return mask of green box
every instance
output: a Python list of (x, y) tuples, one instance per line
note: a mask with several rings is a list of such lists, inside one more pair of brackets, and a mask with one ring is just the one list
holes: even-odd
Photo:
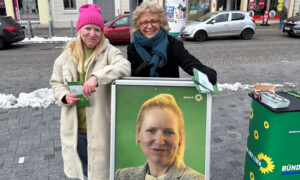
[[(250, 118), (248, 138), (245, 162), (244, 176), (244, 180), (300, 180), (300, 154), (299, 156), (300, 148), (300, 112), (294, 111), (290, 112), (283, 110), (279, 110), (279, 112), (273, 111), (253, 98)], [(299, 101), (300, 99), (295, 99), (295, 101)], [(298, 110), (300, 111), (300, 106)]]

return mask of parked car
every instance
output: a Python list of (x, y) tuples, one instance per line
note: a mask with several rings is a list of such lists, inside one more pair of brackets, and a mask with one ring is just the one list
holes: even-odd
[(253, 34), (255, 34), (256, 28), (255, 20), (251, 17), (249, 12), (237, 11), (219, 11), (215, 12), (209, 13), (203, 16), (196, 20), (188, 22), (181, 27), (180, 36), (184, 39), (194, 39), (197, 41), (203, 41), (210, 37), (231, 36), (241, 36), (242, 39), (248, 40), (252, 38)]
[(296, 36), (300, 37), (300, 16), (294, 16), (289, 18), (285, 21), (285, 22), (283, 26), (283, 32), (287, 32), (289, 34), (287, 35)]
[(0, 16), (0, 49), (2, 49), (6, 46), (8, 46), (12, 43), (18, 42), (23, 40), (25, 39), (25, 35), (23, 30), (20, 24), (10, 16)]
[(111, 43), (118, 42), (130, 42), (130, 19), (129, 14), (124, 14), (114, 18), (113, 20), (109, 21), (104, 24), (104, 35), (108, 38)]

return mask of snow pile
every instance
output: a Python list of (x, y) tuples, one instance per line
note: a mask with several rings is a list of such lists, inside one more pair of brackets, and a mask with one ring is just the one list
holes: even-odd
[(42, 37), (34, 37), (29, 40), (27, 37), (22, 41), (18, 42), (19, 44), (34, 43), (42, 43), (57, 42), (67, 42), (73, 39), (74, 38), (68, 37), (52, 37), (51, 39), (49, 38), (46, 39)]
[[(239, 82), (237, 82), (233, 84), (226, 83), (222, 84), (218, 84), (219, 91), (221, 91), (225, 89), (232, 90), (230, 91), (245, 90), (252, 90), (255, 85), (256, 84), (251, 85), (247, 84), (244, 84), (244, 85)], [(280, 87), (284, 87), (284, 85), (282, 84), (263, 83), (259, 83), (259, 84), (272, 85), (276, 88)], [(295, 87), (296, 85), (292, 83), (288, 82), (283, 83), (291, 87)]]
[(44, 88), (40, 89), (39, 89), (30, 93), (20, 93), (18, 98), (17, 98), (12, 95), (11, 94), (7, 95), (0, 94), (0, 108), (4, 108), (5, 109), (10, 108), (27, 107), (38, 108), (42, 108), (40, 107), (46, 108), (52, 104), (56, 103), (55, 102), (55, 100), (52, 89)]
[(19, 107), (27, 107), (29, 106), (35, 108), (41, 107), (45, 108), (49, 106), (55, 102), (55, 99), (53, 94), (52, 89), (43, 88), (38, 90), (37, 90), (30, 93), (20, 93), (19, 95), (18, 102), (16, 105)]
[[(56, 101), (54, 97), (52, 89), (44, 88), (36, 90), (30, 93), (20, 93), (18, 98), (11, 94), (5, 95), (7, 94), (0, 94), (0, 108), (8, 109), (9, 108), (29, 107), (36, 108), (46, 108), (52, 104), (54, 104)], [(252, 90), (255, 84), (254, 85), (242, 84), (239, 82), (237, 82), (233, 84), (226, 83), (222, 84), (218, 84), (219, 90), (221, 91), (227, 89), (232, 91), (245, 90)], [(286, 86), (295, 87), (295, 85), (291, 83), (284, 83), (284, 85), (282, 84), (272, 84), (276, 87), (274, 88), (282, 87)], [(269, 83), (260, 83), (263, 84), (271, 84)]]
[(0, 108), (13, 108), (11, 107), (17, 103), (17, 98), (11, 94), (6, 95), (4, 94), (0, 94)]
[(233, 90), (231, 91), (236, 91), (240, 89), (242, 90), (251, 89), (255, 86), (253, 85), (247, 85), (249, 84), (242, 85), (241, 83), (237, 82), (233, 84), (226, 83), (222, 84), (218, 84), (218, 87), (221, 92), (224, 89)]

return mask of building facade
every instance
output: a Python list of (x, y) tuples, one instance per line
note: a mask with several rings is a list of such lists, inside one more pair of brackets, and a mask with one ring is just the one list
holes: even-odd
[(39, 26), (43, 26), (47, 27), (51, 19), (54, 27), (60, 28), (61, 27), (70, 27), (71, 19), (74, 26), (79, 14), (78, 10), (80, 6), (87, 3), (91, 4), (92, 3), (96, 4), (100, 6), (102, 10), (102, 14), (104, 21), (107, 21), (118, 15), (129, 11), (129, 0), (123, 1), (125, 0), (0, 0), (0, 15), (4, 15), (11, 16), (18, 21), (22, 23), (27, 23), (25, 22), (30, 21), (34, 24), (38, 24)]
[[(53, 23), (54, 27), (70, 27), (71, 20), (73, 21), (73, 25), (75, 25), (78, 15), (78, 10), (81, 5), (88, 3), (94, 3), (100, 6), (102, 10), (102, 14), (104, 21), (107, 21), (118, 15), (130, 11), (130, 1), (135, 1), (133, 0), (0, 0), (0, 16), (4, 15), (11, 16), (18, 21), (25, 23), (30, 20), (33, 23), (39, 24), (41, 26), (48, 26), (50, 19)], [(172, 0), (172, 2), (177, 2), (183, 3), (184, 8), (183, 9), (187, 21), (196, 19), (206, 13), (221, 10), (231, 10), (254, 11), (254, 19), (263, 19), (264, 12), (274, 10), (278, 15), (278, 9), (279, 11), (283, 4), (288, 10), (288, 17), (298, 15), (300, 15), (300, 0)], [(153, 0), (158, 2), (160, 5), (165, 6), (170, 0)], [(279, 20), (279, 16), (277, 15), (269, 19)], [(139, 3), (141, 1), (135, 0)]]

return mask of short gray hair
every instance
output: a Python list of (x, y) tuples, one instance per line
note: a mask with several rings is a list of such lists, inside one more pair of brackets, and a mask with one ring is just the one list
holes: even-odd
[(159, 18), (159, 22), (162, 29), (166, 31), (166, 33), (168, 33), (170, 29), (168, 22), (167, 15), (164, 9), (155, 2), (147, 1), (146, 1), (136, 8), (132, 15), (132, 23), (133, 27), (131, 31), (132, 35), (140, 29), (140, 18), (143, 14), (147, 12), (155, 14), (157, 14)]

